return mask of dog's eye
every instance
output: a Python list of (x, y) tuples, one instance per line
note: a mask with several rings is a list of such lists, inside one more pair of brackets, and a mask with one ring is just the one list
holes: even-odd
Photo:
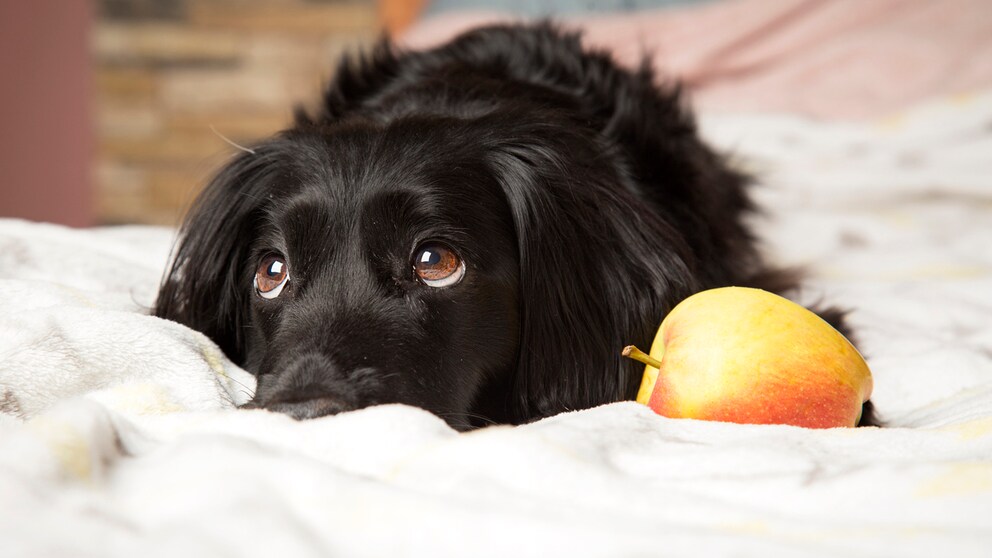
[(254, 286), (257, 293), (262, 297), (266, 299), (273, 299), (278, 297), (289, 280), (288, 266), (282, 257), (270, 255), (262, 259), (256, 271), (254, 282)]
[(414, 253), (413, 267), (415, 275), (425, 284), (432, 287), (444, 287), (456, 284), (465, 275), (465, 264), (455, 252), (443, 244), (432, 242), (420, 246)]

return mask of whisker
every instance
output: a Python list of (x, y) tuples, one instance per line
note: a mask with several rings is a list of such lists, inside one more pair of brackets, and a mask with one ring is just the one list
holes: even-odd
[[(500, 424), (498, 422), (486, 416), (465, 411), (434, 411), (438, 416), (444, 419), (452, 418), (454, 419), (476, 419), (483, 423), (483, 425), (488, 426)], [(472, 425), (466, 420), (464, 422), (466, 427), (472, 427)]]
[(253, 391), (248, 386), (228, 375), (225, 375), (225, 378), (229, 381), (243, 388), (248, 392)]
[(254, 150), (239, 144), (228, 138), (222, 134), (211, 124), (209, 126), (212, 132), (225, 142), (235, 148), (253, 155), (257, 154)]

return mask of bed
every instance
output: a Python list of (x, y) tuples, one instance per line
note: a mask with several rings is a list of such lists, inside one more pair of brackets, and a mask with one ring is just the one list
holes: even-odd
[[(498, 426), (460, 434), (424, 410), (392, 404), (303, 422), (260, 410), (236, 410), (251, 397), (255, 381), (201, 334), (148, 315), (174, 236), (172, 229), (140, 226), (82, 229), (7, 219), (0, 221), (0, 551), (5, 556), (715, 556), (989, 556), (992, 535), (992, 87), (920, 89), (916, 95), (859, 99), (839, 109), (828, 103), (799, 106), (757, 95), (753, 106), (709, 89), (698, 71), (701, 132), (736, 163), (761, 178), (753, 193), (766, 211), (753, 221), (776, 263), (805, 266), (809, 273), (800, 301), (831, 300), (851, 309), (850, 319), (876, 379), (873, 400), (885, 427), (822, 430), (667, 419), (632, 401), (572, 412), (518, 427)], [(409, 43), (444, 34), (424, 27), (411, 31)]]

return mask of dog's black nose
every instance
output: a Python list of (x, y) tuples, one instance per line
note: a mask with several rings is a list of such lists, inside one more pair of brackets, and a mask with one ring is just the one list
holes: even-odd
[(256, 406), (288, 415), (298, 420), (311, 419), (339, 413), (353, 408), (339, 399), (332, 397), (317, 397), (317, 398), (295, 401), (275, 401)]

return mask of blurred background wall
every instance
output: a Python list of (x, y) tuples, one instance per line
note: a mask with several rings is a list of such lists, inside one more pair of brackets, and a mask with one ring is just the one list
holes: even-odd
[(56, 2), (40, 0), (0, 0), (0, 215), (52, 221), (78, 226), (93, 223), (92, 202), (93, 123), (90, 110), (92, 99), (89, 45), (93, 6), (87, 2)]
[(410, 21), (423, 2), (355, 0), (0, 0), (0, 217), (18, 217), (77, 226), (126, 223), (176, 224), (193, 197), (232, 151), (221, 135), (242, 144), (267, 136), (289, 124), (294, 104), (314, 102), (341, 54), (370, 44), (387, 27), (395, 29)]
[(821, 0), (273, 0), (0, 0), (0, 217), (16, 217), (74, 225), (137, 223), (175, 225), (197, 192), (234, 150), (225, 140), (247, 145), (288, 125), (294, 105), (314, 103), (342, 53), (364, 49), (385, 30), (395, 34), (421, 16), (402, 38), (406, 47), (425, 48), (472, 24), (554, 13), (586, 31), (586, 44), (610, 50), (620, 62), (635, 66), (647, 52), (662, 75), (683, 80), (697, 109), (709, 112), (791, 112), (814, 118), (872, 120), (948, 94), (960, 99), (992, 87), (992, 0)]
[(248, 145), (287, 126), (295, 104), (313, 104), (342, 53), (361, 51), (385, 32), (399, 33), (419, 16), (459, 8), (499, 9), (520, 15), (544, 15), (569, 11), (629, 9), (699, 0), (0, 0), (0, 215), (79, 226), (133, 223), (176, 225), (196, 194), (234, 150), (225, 140)]
[(175, 224), (193, 197), (233, 150), (220, 136), (247, 145), (287, 126), (296, 103), (314, 103), (341, 53), (358, 50), (378, 37), (380, 26), (375, 3), (370, 0), (100, 0), (93, 40), (97, 145), (95, 161), (95, 216), (98, 223), (142, 223)]

